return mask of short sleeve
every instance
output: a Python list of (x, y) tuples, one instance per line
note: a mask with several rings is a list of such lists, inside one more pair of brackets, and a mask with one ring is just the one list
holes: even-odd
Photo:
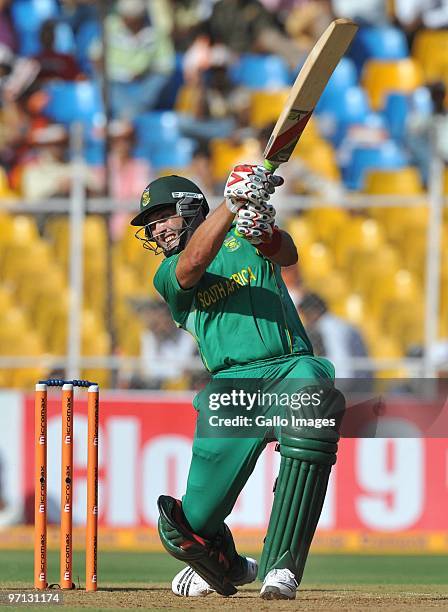
[(169, 307), (174, 320), (180, 327), (183, 327), (191, 309), (197, 288), (184, 289), (180, 286), (176, 276), (176, 267), (180, 253), (165, 259), (158, 269), (153, 282), (156, 289), (166, 302)]

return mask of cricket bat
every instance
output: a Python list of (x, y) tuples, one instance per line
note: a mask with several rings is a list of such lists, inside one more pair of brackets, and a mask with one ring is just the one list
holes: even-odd
[(321, 36), (312, 49), (301, 69), (292, 88), (286, 103), (277, 121), (263, 155), (265, 168), (273, 172), (280, 164), (288, 161), (324, 89), (341, 58), (348, 48), (358, 29), (357, 25), (349, 19), (341, 18), (333, 21)]

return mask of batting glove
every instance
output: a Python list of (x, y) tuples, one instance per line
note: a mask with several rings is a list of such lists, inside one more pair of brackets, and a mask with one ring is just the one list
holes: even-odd
[(255, 245), (266, 242), (270, 242), (275, 221), (275, 208), (270, 204), (266, 202), (261, 202), (256, 204), (251, 203), (244, 207), (239, 209), (236, 219), (236, 228), (237, 232), (252, 244)]
[(224, 195), (227, 206), (232, 213), (236, 214), (241, 207), (251, 203), (255, 204), (268, 201), (271, 194), (273, 194), (276, 188), (284, 182), (282, 178), (272, 173), (262, 166), (251, 164), (241, 164), (234, 167), (226, 183), (224, 190)]

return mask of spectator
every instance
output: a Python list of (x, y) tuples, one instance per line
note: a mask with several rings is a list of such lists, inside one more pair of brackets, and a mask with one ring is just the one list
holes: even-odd
[(192, 81), (197, 80), (197, 74), (209, 67), (209, 60), (212, 56), (210, 48), (216, 45), (224, 45), (235, 54), (248, 53), (272, 53), (282, 56), (294, 70), (300, 62), (301, 54), (296, 44), (287, 37), (275, 17), (257, 0), (219, 0), (214, 6), (211, 16), (204, 26), (205, 33), (197, 38), (186, 54), (185, 60), (187, 69), (186, 75)]
[(108, 75), (111, 81), (111, 106), (115, 116), (129, 119), (133, 119), (140, 114), (150, 110), (157, 105), (161, 92), (167, 83), (174, 66), (174, 49), (163, 18), (164, 13), (159, 9), (165, 3), (153, 2), (149, 4), (149, 11), (144, 0), (118, 0), (115, 13), (108, 16), (106, 20), (107, 52), (106, 62)]
[(405, 140), (406, 145), (412, 157), (412, 163), (417, 165), (421, 172), (424, 183), (428, 184), (431, 160), (434, 154), (438, 155), (445, 163), (448, 163), (448, 114), (445, 106), (446, 94), (446, 86), (441, 80), (428, 85), (432, 100), (433, 108), (432, 114), (429, 115), (418, 112), (411, 112), (408, 118)]
[[(109, 185), (109, 195), (118, 202), (132, 200), (140, 197), (143, 185), (147, 185), (153, 178), (149, 162), (145, 160), (132, 157), (133, 149), (135, 145), (135, 132), (132, 123), (125, 120), (113, 120), (109, 125), (110, 152), (108, 161)], [(111, 227), (114, 237), (120, 238), (128, 222), (128, 214), (118, 211), (113, 215)], [(94, 169), (100, 184), (105, 185), (106, 174), (104, 166)]]
[(62, 14), (65, 21), (67, 21), (74, 33), (76, 34), (80, 28), (86, 23), (90, 21), (99, 21), (99, 15), (97, 5), (98, 4), (89, 0), (61, 0), (62, 7)]
[(169, 0), (169, 15), (171, 35), (177, 52), (185, 52), (194, 41), (199, 32), (204, 21), (210, 16), (212, 8), (211, 2), (204, 2), (204, 0)]
[(355, 370), (349, 363), (352, 357), (368, 357), (368, 352), (361, 334), (358, 329), (344, 320), (330, 313), (324, 300), (318, 295), (314, 293), (308, 293), (302, 299), (299, 305), (299, 310), (306, 326), (312, 333), (314, 329), (320, 337), (325, 351), (324, 355), (334, 363), (337, 378), (360, 378), (371, 381), (371, 372)]
[(395, 23), (404, 31), (408, 39), (409, 46), (411, 47), (416, 33), (422, 28), (433, 29), (442, 29), (448, 27), (448, 0), (394, 0), (393, 13)]
[(13, 52), (17, 51), (17, 39), (12, 22), (10, 10), (11, 0), (0, 0), (0, 44), (5, 46), (9, 48)]
[(157, 301), (143, 303), (139, 309), (145, 325), (145, 330), (142, 335), (141, 342), (141, 369), (139, 375), (135, 377), (130, 386), (160, 388), (169, 382), (182, 377), (185, 371), (191, 363), (192, 358), (197, 354), (196, 344), (192, 337), (178, 329), (173, 322), (168, 308), (165, 303)]
[(247, 118), (250, 99), (247, 91), (241, 87), (235, 87), (228, 76), (228, 67), (232, 60), (232, 56), (228, 52), (224, 46), (212, 48), (209, 70), (199, 75), (200, 82), (184, 87), (183, 93), (184, 97), (188, 89), (189, 101), (188, 112), (182, 113), (179, 117), (179, 126), (184, 136), (196, 139), (200, 145), (204, 145), (214, 138), (224, 138), (231, 137), (237, 129), (247, 125)]
[[(108, 126), (110, 143), (109, 166), (110, 177), (111, 181), (110, 186), (110, 194), (114, 199), (128, 201), (141, 196), (142, 186), (148, 184), (152, 178), (151, 169), (148, 161), (132, 157), (132, 153), (135, 145), (135, 133), (133, 125), (129, 121), (123, 120), (112, 120)], [(104, 169), (102, 169), (100, 176), (104, 181)]]
[(285, 28), (288, 34), (297, 44), (299, 48), (305, 52), (310, 51), (312, 47), (334, 17), (330, 0), (312, 0), (314, 1), (296, 2), (294, 7), (289, 11), (285, 17)]
[[(33, 149), (34, 156), (23, 164), (21, 185), (24, 198), (31, 202), (56, 197), (66, 197), (70, 193), (73, 179), (75, 178), (73, 166), (66, 160), (68, 144), (68, 133), (62, 125), (53, 124), (33, 130), (29, 141)], [(76, 179), (84, 180), (88, 189), (93, 193), (101, 191), (101, 186), (93, 171), (90, 169), (82, 171), (81, 177), (76, 175)]]
[(389, 16), (387, 8), (387, 4), (385, 0), (364, 0), (361, 2), (358, 0), (332, 0), (333, 11), (336, 17), (344, 17), (352, 19), (361, 25), (372, 26), (381, 26), (389, 23)]
[(71, 55), (59, 52), (54, 48), (56, 20), (47, 20), (42, 25), (40, 33), (40, 40), (42, 48), (41, 52), (35, 56), (35, 60), (39, 62), (40, 67), (39, 82), (43, 82), (53, 79), (60, 79), (66, 81), (75, 81), (83, 76), (75, 58)]

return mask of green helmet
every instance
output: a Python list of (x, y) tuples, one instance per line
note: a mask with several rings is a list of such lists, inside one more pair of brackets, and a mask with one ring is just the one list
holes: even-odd
[(149, 184), (143, 192), (140, 202), (140, 212), (131, 220), (131, 225), (142, 228), (136, 233), (136, 237), (144, 242), (144, 247), (157, 252), (159, 248), (151, 227), (149, 220), (151, 213), (171, 205), (175, 207), (177, 213), (183, 220), (182, 228), (179, 232), (179, 242), (173, 249), (162, 249), (166, 257), (182, 251), (189, 238), (200, 222), (200, 211), (204, 218), (210, 210), (205, 196), (196, 184), (186, 178), (175, 175), (171, 175), (158, 178)]

